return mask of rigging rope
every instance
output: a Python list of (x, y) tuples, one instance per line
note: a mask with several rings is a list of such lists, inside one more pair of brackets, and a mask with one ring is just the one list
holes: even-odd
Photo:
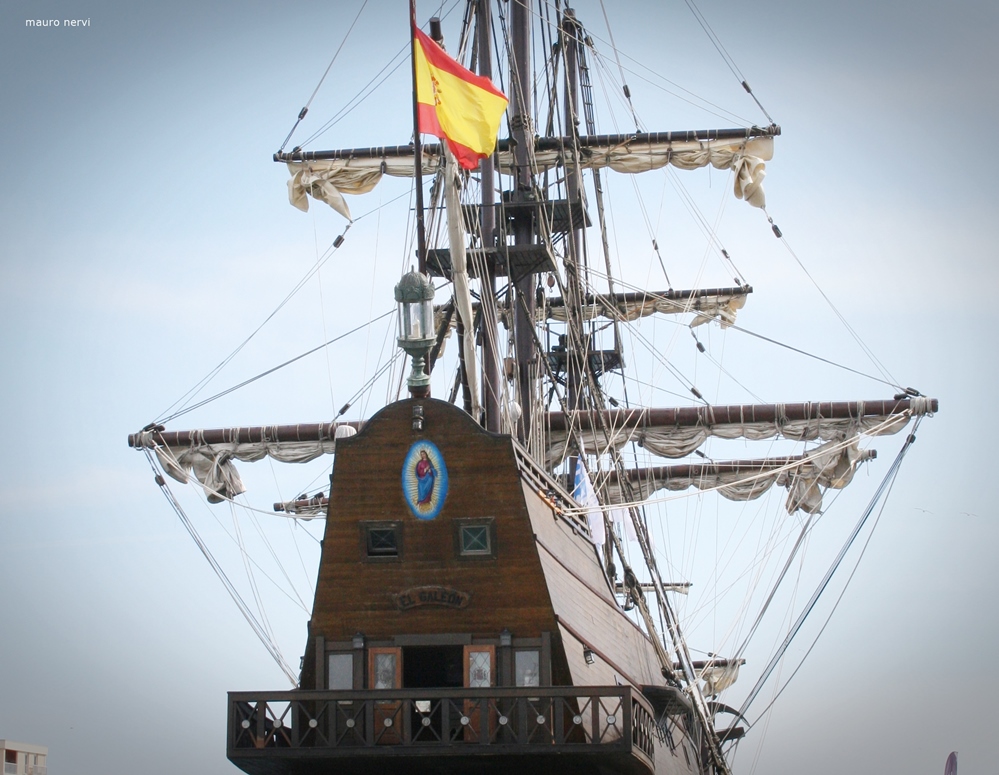
[(733, 323), (729, 328), (778, 346), (838, 368), (881, 383), (898, 390), (905, 392), (905, 388), (901, 388), (897, 383), (866, 373), (795, 347), (739, 326)]
[[(321, 259), (314, 264), (270, 314), (263, 320), (251, 334), (201, 380), (163, 412), (163, 416), (179, 404), (183, 406), (185, 401), (191, 400), (231, 361), (278, 313), (305, 285), (308, 281), (319, 269), (342, 245), (346, 234), (350, 229), (352, 224), (348, 223), (342, 234), (337, 237)], [(163, 424), (185, 413), (191, 409), (183, 409), (171, 415), (156, 420), (156, 424)]]
[(779, 648), (770, 661), (740, 709), (740, 714), (744, 715), (761, 690), (772, 672), (782, 659), (788, 648), (829, 583), (832, 577), (881, 498), (889, 493), (903, 459), (916, 438), (915, 434), (921, 419), (917, 418), (911, 433), (907, 436), (898, 454), (854, 528), (805, 607), (793, 625)]
[(814, 640), (793, 672), (775, 694), (768, 705), (762, 710), (758, 719), (748, 725), (746, 731), (754, 727), (773, 705), (800, 670), (818, 642), (830, 622), (845, 594), (864, 556), (879, 522), (897, 477), (893, 477), (887, 493), (876, 518), (860, 552), (856, 562), (841, 591)]
[(306, 104), (301, 110), (293, 126), (281, 146), (278, 152), (283, 152), (295, 131), (308, 112), (310, 106), (347, 40), (367, 4), (368, 0), (363, 0), (360, 8), (334, 55), (311, 95)]
[(739, 80), (742, 87), (752, 98), (771, 124), (775, 123), (773, 119), (753, 92), (748, 83), (731, 56), (727, 51), (719, 38), (693, 0), (685, 0), (685, 2), (712, 43), (735, 77)]
[(395, 314), (396, 310), (393, 309), (349, 331), (263, 372), (184, 409), (174, 413), (163, 419), (156, 421), (156, 424), (164, 424), (248, 385), (331, 345), (361, 330), (386, 317)]
[(765, 209), (763, 211), (766, 215), (775, 234), (801, 269), (812, 283), (833, 312), (870, 360), (881, 373), (887, 383), (901, 391), (905, 390), (887, 370), (850, 324), (811, 274)]
[[(212, 490), (212, 495), (233, 506), (238, 506), (251, 515), (259, 514), (269, 517), (276, 517), (298, 523), (298, 516), (291, 514), (276, 513), (252, 507), (247, 504), (216, 490)], [(270, 576), (252, 556), (248, 559), (266, 579), (282, 594), (291, 602), (297, 605), (308, 615), (309, 610), (298, 593), (297, 589), (286, 573), (284, 575), (295, 596), (286, 591), (274, 578)], [(233, 544), (239, 547), (240, 543), (235, 536), (222, 522), (214, 509), (208, 508), (208, 512)], [(194, 489), (204, 491), (205, 484), (200, 483), (195, 477), (188, 480)], [(179, 465), (171, 447), (162, 447), (163, 452), (170, 457), (174, 464)], [(263, 534), (258, 521), (254, 518), (258, 533), (266, 544), (267, 540)], [(164, 474), (164, 482), (168, 482), (161, 465), (157, 470), (159, 474)], [(320, 540), (306, 531), (310, 538), (320, 544)], [(280, 567), (280, 562), (272, 552), (272, 556)]]
[(610, 40), (612, 50), (614, 54), (621, 78), (622, 90), (633, 118), (637, 133), (641, 131), (641, 124), (639, 120), (632, 101), (630, 90), (626, 82), (619, 52), (614, 39), (604, 0), (600, 0), (600, 5)]
[[(649, 75), (644, 75), (637, 70), (621, 66), (622, 71), (659, 90), (689, 105), (725, 121), (732, 121), (741, 125), (752, 125), (753, 121), (707, 99), (665, 77), (662, 72), (649, 67), (626, 52), (619, 49), (611, 42), (611, 47), (620, 66), (620, 56), (629, 61)], [(602, 43), (608, 43), (596, 35), (591, 36)], [(610, 71), (603, 62), (598, 59), (598, 64)], [(639, 118), (640, 132), (645, 130)], [(622, 78), (622, 92), (625, 85)], [(668, 84), (671, 88), (667, 88), (663, 83)]]
[(157, 478), (161, 490), (189, 534), (224, 586), (251, 628), (294, 687), (298, 687), (298, 679), (284, 658), (278, 646), (268, 635), (265, 629), (253, 614), (197, 531), (179, 502), (175, 498), (156, 467), (151, 451), (146, 448), (145, 453), (148, 461)]

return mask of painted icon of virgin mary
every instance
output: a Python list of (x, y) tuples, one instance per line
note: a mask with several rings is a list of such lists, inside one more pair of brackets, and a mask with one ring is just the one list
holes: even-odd
[(432, 520), (438, 516), (448, 492), (448, 471), (443, 457), (437, 447), (428, 439), (421, 439), (411, 446), (402, 466), (402, 489), (406, 502), (414, 516), (421, 520)]
[(416, 474), (418, 486), (418, 494), (417, 505), (422, 506), (430, 504), (433, 497), (435, 480), (437, 475), (426, 449), (420, 449), (420, 458), (416, 464)]

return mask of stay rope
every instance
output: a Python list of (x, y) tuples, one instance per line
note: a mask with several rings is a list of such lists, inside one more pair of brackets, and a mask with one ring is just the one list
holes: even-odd
[(150, 450), (144, 449), (147, 459), (157, 478), (161, 490), (189, 534), (219, 579), (245, 619), (294, 688), (298, 687), (298, 679), (283, 656), (279, 647), (261, 623), (254, 615), (196, 529), (183, 508), (173, 495), (157, 468)]
[[(788, 633), (749, 694), (740, 709), (740, 715), (744, 715), (764, 686), (772, 672), (781, 661), (788, 648), (813, 609), (860, 532), (882, 498), (881, 510), (882, 512), (904, 458), (916, 438), (915, 434), (922, 419), (917, 417), (911, 432), (907, 437), (888, 471), (839, 552)], [(851, 580), (870, 540), (869, 535), (859, 558), (829, 616), (831, 617)], [(880, 518), (880, 510), (874, 528)]]

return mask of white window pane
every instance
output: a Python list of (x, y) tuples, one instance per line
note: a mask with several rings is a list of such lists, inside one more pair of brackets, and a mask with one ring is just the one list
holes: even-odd
[(521, 687), (536, 687), (540, 685), (540, 655), (538, 651), (534, 650), (523, 650), (515, 652), (515, 685)]
[(353, 688), (353, 654), (330, 654), (328, 658), (328, 688), (331, 690), (349, 690)]
[(396, 655), (391, 653), (380, 653), (374, 655), (374, 670), (375, 674), (374, 689), (391, 689), (395, 688), (396, 665)]
[(469, 687), (476, 688), (492, 686), (491, 675), (491, 654), (487, 651), (471, 651), (469, 654)]

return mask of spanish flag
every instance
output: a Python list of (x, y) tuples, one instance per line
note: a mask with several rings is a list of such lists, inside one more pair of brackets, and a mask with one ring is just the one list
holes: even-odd
[(508, 103), (506, 96), (496, 88), (488, 78), (473, 73), (448, 56), (433, 40), (414, 25), (415, 44), (414, 49), (419, 131), (446, 140), (461, 167), (469, 170), (477, 168), (480, 160), (487, 157), (493, 152), (501, 119)]

